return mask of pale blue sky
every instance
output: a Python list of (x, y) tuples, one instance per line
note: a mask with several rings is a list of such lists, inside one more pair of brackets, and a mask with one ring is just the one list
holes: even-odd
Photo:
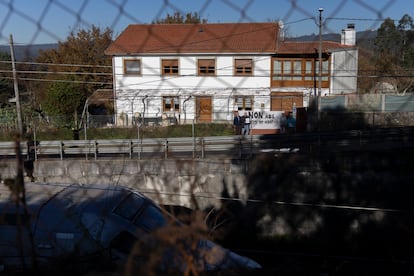
[(324, 9), (322, 14), (325, 21), (324, 33), (340, 32), (348, 23), (354, 23), (357, 31), (369, 29), (377, 29), (384, 19), (389, 17), (398, 21), (406, 13), (414, 18), (414, 1), (410, 0), (0, 0), (0, 44), (8, 44), (11, 33), (16, 44), (41, 43), (52, 43), (65, 40), (71, 30), (76, 32), (79, 28), (87, 29), (93, 24), (102, 28), (108, 27), (114, 30), (115, 38), (128, 24), (139, 23), (149, 23), (160, 18), (164, 18), (167, 13), (172, 14), (177, 10), (183, 14), (190, 12), (197, 12), (210, 23), (224, 22), (265, 22), (277, 20), (282, 20), (285, 24), (289, 36), (297, 36), (318, 33), (318, 27), (316, 20), (319, 16), (319, 7)]

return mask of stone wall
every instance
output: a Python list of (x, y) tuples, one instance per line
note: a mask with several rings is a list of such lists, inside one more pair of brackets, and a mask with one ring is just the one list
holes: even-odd
[[(234, 164), (229, 160), (161, 160), (157, 159), (147, 160), (122, 160), (118, 159), (104, 160), (80, 160), (70, 159), (68, 160), (39, 160), (35, 162), (34, 173), (35, 181), (43, 182), (91, 184), (102, 183), (111, 183), (115, 185), (124, 185), (138, 190), (162, 204), (169, 204), (193, 207), (197, 206), (202, 208), (213, 205), (219, 205), (223, 190), (238, 193), (242, 199), (246, 197), (246, 178), (243, 172), (243, 165)], [(0, 175), (2, 179), (11, 178), (16, 175), (16, 160), (3, 161), (0, 164)], [(26, 177), (26, 183), (30, 186), (30, 179)]]

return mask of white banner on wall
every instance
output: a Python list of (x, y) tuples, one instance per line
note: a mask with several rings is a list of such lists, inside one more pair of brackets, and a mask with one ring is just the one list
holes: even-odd
[(280, 125), (281, 117), (284, 112), (282, 111), (248, 111), (247, 114), (251, 119), (251, 129), (280, 129)]

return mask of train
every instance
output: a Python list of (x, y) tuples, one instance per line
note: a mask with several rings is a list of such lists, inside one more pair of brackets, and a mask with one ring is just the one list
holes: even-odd
[[(0, 271), (28, 271), (34, 269), (63, 269), (62, 264), (91, 264), (98, 260), (99, 265), (111, 264), (118, 269), (122, 266), (139, 269), (151, 263), (156, 264), (151, 269), (159, 271), (183, 271), (196, 270), (201, 272), (231, 270), (236, 269), (249, 271), (261, 269), (261, 265), (252, 259), (236, 253), (201, 235), (197, 235), (176, 217), (154, 201), (133, 188), (112, 184), (42, 183), (32, 182), (18, 188), (15, 181), (0, 184)], [(160, 235), (163, 231), (171, 242), (167, 245)], [(157, 262), (151, 262), (154, 255)], [(174, 234), (180, 237), (174, 239)]]

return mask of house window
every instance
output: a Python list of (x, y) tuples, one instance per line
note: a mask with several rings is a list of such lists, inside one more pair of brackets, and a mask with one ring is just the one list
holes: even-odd
[(178, 63), (178, 59), (163, 59), (162, 62), (162, 74), (165, 75), (178, 75), (179, 71)]
[(140, 60), (132, 59), (128, 59), (124, 60), (124, 74), (142, 75), (141, 74), (141, 62)]
[(235, 75), (252, 75), (253, 62), (252, 59), (235, 59)]
[(305, 79), (307, 81), (312, 81), (314, 79), (313, 68), (312, 66), (313, 64), (312, 60), (305, 60), (304, 80)]
[(282, 61), (278, 60), (274, 60), (273, 63), (273, 80), (278, 81), (278, 80), (282, 80)]
[[(315, 80), (319, 75), (319, 61), (312, 59), (298, 59), (294, 60), (286, 59), (273, 59), (272, 80), (273, 82), (277, 82), (284, 81), (284, 85), (295, 85), (299, 81), (306, 81), (310, 82)], [(329, 60), (324, 58), (322, 65), (322, 81), (329, 82)]]
[(302, 64), (300, 60), (296, 60), (292, 62), (293, 67), (292, 68), (292, 77), (291, 75), (292, 80), (302, 80)]
[(215, 75), (215, 68), (216, 70), (215, 63), (216, 61), (213, 59), (199, 59), (198, 62), (198, 75), (207, 76), (211, 75)]
[(180, 110), (180, 106), (179, 97), (168, 96), (164, 96), (163, 99), (163, 110), (164, 112), (173, 111), (178, 111)]
[[(322, 71), (321, 78), (322, 76), (322, 81), (328, 81), (329, 71), (329, 69), (328, 60), (322, 60)], [(315, 63), (315, 66), (316, 76), (319, 76), (319, 61), (318, 59)]]
[(273, 65), (273, 80), (302, 80), (302, 61), (300, 60), (274, 60)]
[(253, 109), (253, 97), (251, 96), (239, 96), (235, 97), (235, 103), (237, 106), (238, 110), (245, 110), (249, 111)]

